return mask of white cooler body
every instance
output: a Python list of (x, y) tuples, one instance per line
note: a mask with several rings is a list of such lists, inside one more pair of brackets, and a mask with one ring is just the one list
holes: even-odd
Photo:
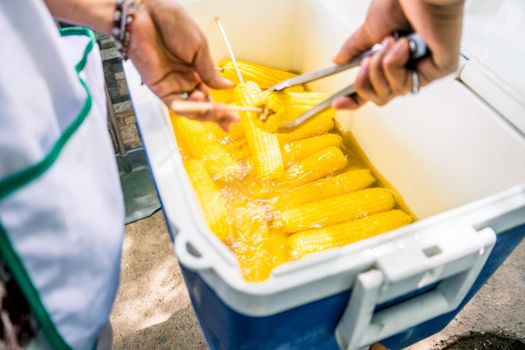
[[(367, 106), (353, 113), (346, 112), (336, 115), (340, 130), (350, 130), (375, 167), (401, 194), (420, 221), (385, 234), (278, 267), (267, 282), (252, 285), (243, 280), (234, 255), (207, 228), (183, 166), (167, 112), (149, 90), (141, 86), (133, 66), (126, 67), (133, 102), (152, 172), (198, 318), (211, 348), (236, 349), (267, 349), (344, 348), (355, 349), (384, 339), (393, 348), (400, 348), (432, 334), (445, 326), (525, 235), (525, 114), (523, 68), (516, 74), (500, 74), (516, 63), (511, 54), (524, 48), (511, 41), (502, 47), (510, 57), (498, 66), (490, 51), (476, 58), (476, 41), (472, 40), (463, 45), (468, 54), (458, 75), (432, 84), (417, 96), (403, 97), (382, 108)], [(331, 64), (330, 59), (342, 43), (364, 19), (369, 2), (353, 0), (196, 0), (183, 2), (208, 37), (213, 56), (217, 61), (228, 56), (213, 18), (221, 18), (238, 58), (291, 70), (306, 72)], [(468, 13), (466, 39), (490, 22), (478, 20), (490, 17), (493, 25), (483, 29), (488, 38), (499, 35), (497, 22), (508, 12), (525, 14), (525, 8), (517, 1), (480, 1), (480, 8), (467, 1)], [(355, 71), (312, 84), (315, 90), (332, 92), (349, 83)]]

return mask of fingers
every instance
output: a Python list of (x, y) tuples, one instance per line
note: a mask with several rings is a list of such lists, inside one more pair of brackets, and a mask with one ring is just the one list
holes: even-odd
[(403, 38), (396, 41), (391, 37), (385, 39), (382, 43), (383, 47), (381, 51), (365, 62), (367, 66), (363, 66), (356, 82), (356, 91), (362, 99), (373, 102), (379, 106), (383, 106), (396, 96), (406, 95), (411, 89), (411, 85), (410, 72), (406, 66), (410, 58), (410, 52), (407, 39)]
[(347, 109), (349, 110), (353, 110), (357, 109), (366, 103), (367, 102), (357, 95), (354, 95), (356, 94), (346, 97), (342, 97), (333, 102), (332, 107), (336, 109), (343, 110)]
[(222, 104), (214, 104), (214, 108), (209, 111), (203, 116), (204, 120), (211, 120), (217, 122), (218, 124), (223, 130), (228, 131), (233, 123), (238, 122), (239, 120), (238, 116), (232, 113), (228, 110), (226, 105)]
[(189, 71), (183, 71), (171, 70), (155, 82), (146, 81), (150, 89), (166, 103), (170, 100), (178, 98), (181, 93), (195, 90), (199, 83), (199, 77), (195, 72)]
[[(180, 113), (188, 118), (203, 121), (209, 121), (216, 122), (220, 127), (226, 131), (228, 131), (231, 125), (239, 120), (237, 115), (229, 111), (227, 106), (222, 104), (213, 104), (213, 108), (205, 112), (194, 112)], [(187, 99), (188, 101), (199, 102), (210, 102), (208, 95), (208, 87), (204, 84), (200, 83), (195, 90), (190, 93)], [(166, 102), (169, 106), (174, 101), (183, 99), (178, 95), (173, 95), (170, 100)]]
[(208, 45), (206, 43), (200, 50), (197, 54), (194, 63), (195, 69), (201, 78), (203, 82), (212, 88), (217, 89), (224, 89), (233, 87), (234, 84), (229, 80), (223, 77), (217, 72), (209, 51)]
[(419, 74), (421, 86), (425, 86), (433, 81), (441, 78), (452, 73), (456, 70), (459, 60), (459, 56), (452, 62), (446, 66), (440, 66), (436, 63), (435, 58), (432, 56), (424, 59), (418, 62), (416, 66)]
[(382, 49), (375, 55), (362, 61), (361, 70), (355, 82), (356, 93), (365, 101), (371, 101), (378, 105), (382, 106), (391, 100), (393, 96), (393, 92), (385, 73), (383, 65), (384, 59), (389, 53), (395, 41), (391, 36), (382, 41)]
[(411, 87), (409, 76), (409, 72), (406, 66), (410, 58), (410, 51), (407, 39), (400, 39), (394, 44), (384, 58), (382, 66), (393, 96), (391, 97), (404, 95), (410, 91)]
[(359, 54), (368, 49), (374, 45), (372, 38), (368, 34), (364, 27), (360, 27), (357, 31), (352, 34), (349, 39), (348, 38), (337, 54), (332, 59), (335, 64), (342, 64), (347, 62)]
[[(339, 99), (334, 102), (333, 107), (337, 109), (357, 109), (369, 101), (373, 102), (377, 105), (382, 106), (389, 102), (393, 97), (404, 95), (411, 90), (412, 84), (411, 71), (406, 67), (410, 57), (410, 52), (407, 39), (403, 38), (396, 41), (393, 37), (389, 37), (382, 41), (382, 47), (381, 51), (371, 57), (367, 57), (362, 61), (360, 71), (354, 83), (356, 95)], [(421, 86), (431, 81), (430, 76), (434, 77), (436, 68), (432, 66), (431, 60), (430, 62), (421, 61), (419, 68), (423, 69), (423, 73), (419, 73), (421, 80)]]
[(378, 99), (378, 103), (384, 103), (388, 102), (391, 98), (392, 90), (387, 80), (383, 66), (383, 62), (386, 55), (389, 51), (392, 46), (394, 45), (395, 41), (391, 36), (382, 41), (382, 50), (371, 59), (370, 64), (369, 72), (370, 85), (373, 89), (374, 94)]
[[(189, 93), (189, 100), (196, 101), (209, 101), (209, 86), (218, 89), (233, 87), (231, 82), (221, 77), (215, 70), (208, 47), (206, 39), (196, 24), (176, 1), (169, 1), (159, 2), (149, 1), (139, 8), (133, 23), (134, 32), (130, 44), (130, 57), (141, 74), (142, 79), (156, 95), (160, 97), (165, 104), (169, 106), (176, 100), (181, 100), (181, 93)], [(186, 116), (194, 119), (215, 121), (225, 129), (238, 118), (223, 107), (215, 107), (210, 111), (203, 113), (191, 113)]]
[(360, 70), (354, 82), (354, 86), (357, 94), (362, 100), (367, 101), (373, 101), (377, 103), (378, 98), (370, 82), (370, 64), (372, 60), (372, 57), (367, 57), (362, 61)]

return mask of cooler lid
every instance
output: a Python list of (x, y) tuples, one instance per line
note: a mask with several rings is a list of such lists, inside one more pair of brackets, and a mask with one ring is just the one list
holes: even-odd
[(512, 124), (523, 133), (525, 133), (525, 37), (525, 0), (467, 0), (465, 7), (465, 16), (462, 46), (462, 53), (468, 61), (461, 72), (460, 77), (463, 82), (501, 114)]

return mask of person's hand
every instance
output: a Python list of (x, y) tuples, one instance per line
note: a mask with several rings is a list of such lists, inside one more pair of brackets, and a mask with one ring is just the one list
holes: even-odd
[[(129, 49), (129, 56), (140, 73), (144, 83), (169, 106), (172, 101), (180, 99), (180, 93), (188, 93), (190, 101), (206, 101), (208, 97), (208, 88), (220, 89), (232, 87), (232, 83), (223, 77), (215, 70), (205, 37), (194, 21), (175, 0), (144, 0), (138, 10), (133, 23), (131, 39)], [(228, 114), (223, 106), (218, 105), (213, 110), (204, 114), (192, 114), (187, 116), (196, 119), (217, 121), (225, 130), (233, 122), (237, 120), (236, 115)]]
[(397, 40), (391, 36), (398, 31), (417, 31), (427, 43), (431, 52), (430, 56), (419, 61), (415, 66), (418, 74), (420, 86), (424, 86), (435, 80), (452, 73), (458, 65), (464, 0), (373, 0), (364, 23), (344, 44), (333, 60), (337, 64), (345, 63), (377, 43), (382, 43), (383, 49), (375, 55), (363, 60), (360, 71), (355, 81), (356, 95), (340, 98), (334, 102), (333, 106), (338, 109), (357, 109), (369, 100), (381, 106), (397, 96), (403, 95), (410, 91), (413, 83), (412, 73), (405, 67), (409, 60), (409, 49), (407, 39), (402, 38)]

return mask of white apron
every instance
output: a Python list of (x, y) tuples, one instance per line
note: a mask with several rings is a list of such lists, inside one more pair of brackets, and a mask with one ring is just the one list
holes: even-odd
[(0, 129), (0, 255), (24, 293), (39, 324), (43, 335), (53, 349), (92, 349), (108, 319), (117, 292), (124, 222), (124, 209), (114, 154), (107, 128), (105, 97), (101, 61), (92, 31), (79, 28), (67, 29), (60, 35), (43, 1), (19, 0), (2, 0), (0, 4)]

